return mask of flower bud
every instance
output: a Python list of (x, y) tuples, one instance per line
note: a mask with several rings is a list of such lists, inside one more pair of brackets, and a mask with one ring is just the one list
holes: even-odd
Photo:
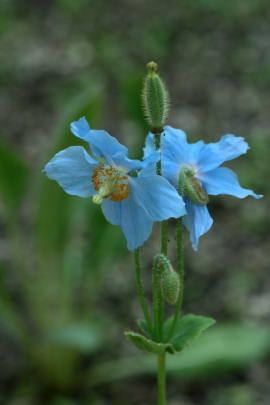
[(164, 298), (169, 304), (174, 305), (177, 301), (179, 295), (180, 289), (180, 280), (179, 275), (177, 272), (173, 271), (169, 273), (165, 272), (164, 272), (161, 277), (161, 287), (162, 293)]
[(169, 95), (165, 85), (163, 81), (160, 76), (156, 73), (157, 67), (157, 63), (151, 62), (147, 64), (148, 73), (144, 81), (143, 85), (142, 98), (143, 106), (147, 121), (151, 127), (152, 133), (161, 133), (163, 130), (163, 126), (166, 120), (168, 115), (169, 103)]
[(202, 183), (197, 179), (194, 177), (189, 177), (187, 176), (185, 181), (184, 190), (185, 195), (192, 201), (198, 205), (205, 205), (209, 202), (209, 198), (206, 192), (202, 187)]
[(195, 169), (185, 164), (181, 169), (179, 179), (179, 188), (183, 189), (181, 195), (188, 197), (192, 201), (198, 205), (205, 205), (209, 202), (209, 198), (207, 192), (202, 188), (202, 184), (195, 176)]

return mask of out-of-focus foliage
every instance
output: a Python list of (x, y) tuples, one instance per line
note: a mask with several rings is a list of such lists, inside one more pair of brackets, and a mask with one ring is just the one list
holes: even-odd
[[(0, 152), (0, 255), (0, 402), (9, 405), (26, 404), (89, 405), (154, 403), (154, 357), (135, 357), (138, 353), (123, 336), (124, 327), (135, 326), (134, 320), (141, 316), (136, 292), (132, 257), (125, 249), (125, 241), (120, 229), (107, 223), (100, 210), (91, 200), (68, 195), (41, 172), (46, 162), (61, 149), (83, 143), (69, 132), (69, 123), (85, 115), (92, 128), (104, 129), (129, 148), (131, 158), (142, 158), (141, 149), (148, 129), (143, 119), (140, 95), (146, 62), (156, 61), (170, 93), (172, 105), (168, 124), (186, 130), (190, 142), (198, 141), (215, 142), (226, 132), (245, 137), (251, 148), (245, 156), (229, 164), (238, 174), (241, 185), (266, 196), (260, 201), (222, 196), (211, 198), (209, 209), (215, 220), (213, 228), (201, 239), (199, 252), (193, 253), (187, 236), (185, 243), (186, 284), (183, 311), (216, 318), (217, 324), (180, 356), (168, 360), (168, 404), (232, 405), (269, 404), (269, 343), (270, 297), (269, 270), (270, 216), (269, 211), (270, 93), (270, 9), (267, 0), (214, 1), (206, 0), (160, 2), (152, 1), (67, 0), (33, 1), (3, 0), (0, 4), (0, 115), (1, 129)], [(159, 250), (159, 229), (154, 226), (154, 233), (142, 250), (146, 295), (150, 299), (150, 279), (151, 259)], [(171, 222), (169, 256), (175, 262), (173, 221)], [(124, 377), (133, 378), (128, 385)]]

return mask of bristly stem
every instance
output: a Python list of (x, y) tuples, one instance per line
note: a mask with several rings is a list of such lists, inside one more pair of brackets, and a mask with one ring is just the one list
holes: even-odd
[(166, 375), (165, 366), (166, 352), (162, 353), (164, 354), (158, 356), (158, 405), (166, 405)]
[[(158, 273), (158, 260), (155, 260), (154, 267), (154, 272), (153, 276), (156, 283), (152, 286), (156, 289), (153, 291), (154, 299), (154, 303), (157, 306), (155, 318), (155, 327), (158, 333), (158, 338), (160, 342), (163, 342), (164, 309), (164, 300), (161, 289), (160, 282), (160, 274), (162, 269), (160, 268)], [(166, 352), (162, 353), (164, 354), (158, 356), (158, 405), (166, 405), (166, 371), (165, 366)], [(161, 221), (161, 253), (167, 257), (167, 243), (168, 239), (167, 234), (167, 221)], [(163, 132), (163, 128), (161, 128), (160, 131), (156, 130), (152, 130), (152, 133), (154, 133), (155, 145), (156, 150), (161, 150), (161, 133)], [(156, 165), (156, 174), (162, 176), (162, 160), (160, 159)], [(160, 263), (160, 267), (163, 265)], [(156, 321), (158, 324), (156, 327)]]
[(184, 275), (183, 256), (182, 223), (182, 219), (180, 218), (178, 219), (177, 220), (177, 233), (176, 237), (177, 243), (177, 267), (179, 275), (180, 281), (180, 290), (178, 300), (176, 304), (174, 315), (173, 323), (172, 324), (166, 340), (168, 341), (172, 338), (180, 313), (183, 299), (184, 285)]
[[(164, 299), (160, 288), (159, 287), (157, 292), (158, 300), (158, 323), (159, 337), (161, 343), (163, 340), (163, 334), (164, 312)], [(161, 222), (161, 253), (167, 256), (167, 221), (165, 220)], [(161, 135), (164, 131), (162, 127), (161, 129), (152, 129), (152, 133), (154, 133), (155, 149), (157, 150), (161, 150)], [(162, 176), (162, 160), (160, 159), (156, 164), (156, 174)]]
[(160, 317), (159, 298), (160, 294), (159, 275), (159, 264), (157, 259), (154, 260), (153, 269), (152, 279), (153, 297), (153, 301), (154, 321), (154, 335), (157, 342), (160, 342), (161, 337), (160, 332)]
[(150, 331), (153, 335), (153, 326), (151, 318), (149, 313), (144, 295), (142, 283), (141, 274), (140, 253), (140, 251), (138, 247), (134, 252), (134, 259), (136, 275), (136, 279), (138, 292), (141, 306), (147, 323)]
[[(177, 245), (177, 267), (179, 275), (180, 281), (180, 291), (174, 314), (174, 319), (167, 337), (166, 342), (170, 341), (174, 333), (175, 328), (179, 318), (183, 299), (184, 285), (184, 274), (183, 251), (183, 231), (182, 218), (178, 218), (177, 221), (176, 237)], [(184, 193), (184, 183), (183, 178), (184, 174), (184, 170), (182, 170), (179, 176), (178, 187), (178, 191), (179, 195), (183, 197)]]

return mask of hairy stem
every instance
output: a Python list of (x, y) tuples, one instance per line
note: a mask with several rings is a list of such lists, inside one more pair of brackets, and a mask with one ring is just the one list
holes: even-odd
[(165, 364), (166, 356), (166, 352), (162, 353), (164, 354), (158, 356), (158, 405), (166, 405), (166, 373)]
[(142, 283), (141, 274), (140, 253), (140, 251), (138, 247), (134, 252), (134, 258), (136, 277), (137, 286), (141, 307), (142, 309), (147, 323), (150, 331), (153, 333), (153, 325), (151, 319), (146, 302), (144, 295)]

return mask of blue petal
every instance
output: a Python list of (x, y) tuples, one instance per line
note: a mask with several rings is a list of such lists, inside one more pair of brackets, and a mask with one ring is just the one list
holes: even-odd
[(177, 189), (178, 189), (179, 175), (181, 166), (178, 164), (174, 162), (167, 161), (163, 161), (162, 169), (162, 173), (165, 178)]
[(199, 172), (203, 173), (212, 170), (216, 168), (226, 161), (233, 159), (245, 153), (249, 148), (243, 137), (236, 137), (230, 134), (222, 137), (218, 143), (212, 143), (203, 146), (205, 147), (196, 155), (194, 155), (194, 160), (196, 160), (196, 166)]
[(110, 201), (108, 197), (107, 199), (103, 199), (102, 203), (101, 204), (102, 211), (105, 217), (111, 224), (120, 226), (119, 225), (121, 224), (120, 211), (120, 202)]
[(127, 247), (130, 251), (133, 251), (144, 243), (149, 237), (151, 233), (153, 221), (151, 219), (144, 210), (144, 209), (135, 203), (135, 202), (130, 195), (126, 199), (120, 202), (121, 214), (121, 227), (124, 234), (128, 242)]
[(198, 249), (199, 237), (205, 233), (212, 227), (213, 219), (211, 218), (206, 205), (202, 206), (197, 205), (187, 198), (184, 198), (185, 204), (186, 202), (187, 215), (183, 217), (183, 223), (188, 231), (190, 232), (190, 241), (191, 239), (193, 249), (196, 250)]
[(88, 137), (90, 130), (90, 126), (84, 116), (77, 121), (71, 123), (70, 125), (70, 129), (73, 134), (79, 138), (80, 138), (87, 141), (87, 135)]
[(146, 167), (154, 165), (161, 159), (161, 151), (159, 150), (155, 150), (149, 154), (145, 157), (143, 157), (143, 161), (140, 163), (142, 163), (142, 167)]
[(87, 138), (90, 145), (92, 151), (94, 155), (100, 157), (104, 155), (106, 159), (114, 155), (118, 152), (122, 152), (126, 156), (128, 156), (128, 152), (127, 148), (119, 143), (117, 139), (109, 135), (106, 131), (102, 130), (91, 130)]
[[(162, 176), (166, 179), (178, 190), (178, 186), (179, 174), (181, 166), (178, 164), (174, 162), (168, 161), (162, 161)], [(156, 174), (156, 165), (152, 164), (147, 167), (143, 169), (139, 172), (139, 177), (147, 177), (152, 176)]]
[(152, 176), (156, 175), (156, 164), (154, 164), (156, 163), (152, 164), (146, 167), (141, 170), (140, 169), (139, 176), (140, 178)]
[(146, 159), (149, 155), (155, 151), (154, 139), (154, 135), (150, 132), (147, 136), (145, 140), (145, 148), (143, 148), (143, 150), (144, 154), (143, 159)]
[(168, 161), (172, 161), (181, 165), (187, 162), (188, 155), (191, 147), (187, 142), (186, 135), (182, 130), (173, 128), (169, 126), (164, 126), (164, 134), (161, 139), (162, 144), (161, 148), (162, 152), (162, 159)]
[(127, 173), (134, 170), (138, 170), (142, 168), (143, 167), (143, 163), (141, 161), (137, 160), (132, 160), (126, 157), (126, 155), (122, 152), (118, 152), (111, 157), (107, 157), (107, 160), (109, 164), (115, 167), (119, 170), (121, 170), (126, 173)]
[(106, 131), (102, 130), (91, 130), (89, 125), (84, 117), (72, 123), (70, 127), (73, 134), (89, 143), (92, 151), (95, 156), (100, 157), (103, 155), (107, 158), (111, 156), (120, 151), (126, 156), (128, 155), (128, 151), (126, 147), (120, 144), (117, 139), (109, 135)]
[(160, 176), (154, 175), (155, 176), (140, 178), (129, 178), (130, 195), (137, 204), (141, 206), (153, 221), (161, 221), (173, 217), (178, 218), (186, 214), (185, 205), (182, 198), (178, 194), (176, 190), (167, 180)]
[(84, 197), (88, 197), (97, 194), (92, 183), (93, 168), (97, 167), (97, 163), (86, 153), (83, 147), (79, 146), (73, 146), (61, 151), (52, 158), (50, 162), (45, 166), (44, 170), (49, 178), (57, 181), (62, 188), (69, 194)]
[(239, 184), (237, 176), (233, 171), (227, 168), (222, 167), (210, 171), (206, 173), (200, 173), (195, 176), (202, 182), (203, 186), (208, 194), (211, 195), (228, 194), (240, 198), (244, 198), (249, 195), (251, 195), (257, 199), (263, 197), (262, 195), (257, 195), (250, 190), (244, 189)]

